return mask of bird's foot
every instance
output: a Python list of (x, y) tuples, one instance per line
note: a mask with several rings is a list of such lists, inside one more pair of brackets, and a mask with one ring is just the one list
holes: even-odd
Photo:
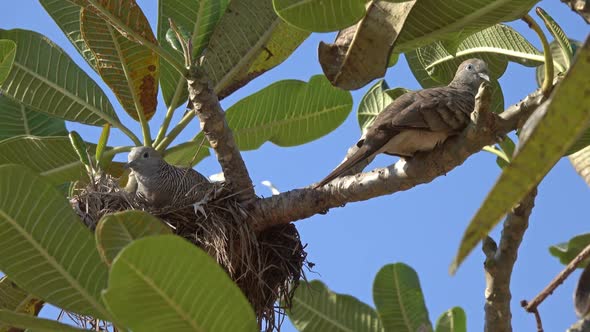
[(197, 202), (194, 203), (193, 206), (195, 214), (195, 215), (199, 216), (200, 213), (204, 218), (207, 218), (207, 215), (204, 209), (204, 205), (208, 203), (209, 199), (209, 193), (202, 198), (202, 199)]

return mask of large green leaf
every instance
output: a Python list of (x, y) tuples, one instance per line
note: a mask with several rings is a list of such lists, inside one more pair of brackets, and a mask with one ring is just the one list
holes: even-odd
[(0, 165), (7, 164), (16, 164), (25, 165), (35, 171), (40, 173), (46, 180), (54, 184), (59, 184), (80, 179), (85, 175), (85, 168), (72, 146), (68, 137), (47, 137), (25, 136), (18, 136), (0, 141)]
[(285, 80), (277, 82), (239, 101), (227, 110), (226, 117), (229, 126), (232, 130), (237, 144), (240, 150), (251, 150), (260, 147), (264, 142), (269, 141), (281, 146), (293, 146), (303, 144), (323, 136), (335, 129), (343, 122), (351, 111), (352, 103), (352, 98), (349, 92), (333, 87), (323, 75), (317, 75), (312, 77), (308, 83), (296, 80)]
[(138, 239), (121, 251), (114, 261), (110, 272), (108, 289), (102, 294), (109, 308), (116, 316), (122, 325), (134, 331), (221, 331), (257, 331), (257, 326), (253, 311), (244, 295), (217, 263), (206, 253), (194, 245), (179, 237), (171, 235), (162, 235)]
[(7, 77), (10, 72), (15, 58), (16, 52), (16, 43), (11, 40), (0, 40), (0, 85)]
[(14, 30), (0, 30), (0, 38), (11, 39), (23, 47), (18, 47), (12, 71), (7, 79), (0, 87), (3, 93), (36, 111), (44, 112), (56, 117), (91, 125), (102, 125), (108, 122), (114, 124), (120, 122), (113, 108), (105, 94), (93, 80), (83, 71), (74, 62), (63, 50), (42, 35), (31, 31), (16, 29)]
[(504, 74), (509, 61), (513, 61), (528, 66), (537, 66), (543, 64), (544, 58), (542, 54), (515, 30), (502, 24), (498, 24), (469, 36), (457, 45), (456, 53), (452, 54), (447, 51), (443, 42), (437, 42), (416, 49), (406, 53), (406, 57), (413, 74), (421, 85), (426, 88), (449, 83), (453, 78), (460, 63), (468, 58), (480, 58), (487, 63), (491, 78), (498, 79)]
[(29, 108), (12, 100), (5, 96), (0, 95), (0, 140), (21, 135), (48, 136), (64, 136), (68, 133), (66, 129), (64, 120), (52, 117), (40, 112), (33, 111)]
[(371, 125), (379, 113), (387, 106), (400, 96), (409, 91), (411, 91), (403, 88), (390, 89), (384, 80), (380, 80), (370, 88), (363, 97), (358, 108), (358, 119), (359, 125), (363, 133), (365, 132), (367, 128)]
[(100, 300), (100, 291), (106, 287), (107, 277), (107, 268), (100, 258), (90, 231), (84, 226), (69, 205), (68, 201), (49, 183), (25, 167), (18, 165), (1, 165), (0, 170), (0, 192), (9, 194), (0, 195), (0, 255), (0, 269), (26, 291), (63, 309), (105, 319), (109, 317)]
[[(30, 315), (37, 315), (42, 307), (43, 306), (43, 302), (22, 289), (8, 278), (5, 276), (0, 278), (0, 309), (3, 310)], [(9, 326), (1, 322), (0, 323), (0, 332), (11, 332)]]
[[(124, 36), (100, 16), (88, 9), (83, 9), (81, 13), (81, 32), (84, 40), (94, 55), (98, 71), (104, 81), (111, 89), (127, 113), (136, 120), (143, 117), (148, 121), (155, 113), (157, 101), (159, 66), (159, 56), (146, 46), (131, 40)], [(120, 2), (114, 9), (119, 15), (124, 17), (128, 20), (134, 20), (134, 24), (142, 36), (155, 43), (155, 37), (146, 18), (140, 8), (132, 2)]]
[(331, 292), (321, 281), (315, 280), (308, 283), (302, 281), (296, 290), (295, 295), (292, 301), (292, 308), (287, 311), (289, 317), (294, 326), (301, 332), (329, 331), (332, 332), (340, 331), (345, 332), (370, 332), (384, 331), (378, 316), (374, 309), (352, 296)]
[(88, 331), (90, 330), (79, 329), (53, 320), (33, 317), (29, 315), (14, 312), (7, 310), (0, 309), (0, 324), (4, 324), (18, 328), (20, 330), (29, 329), (36, 332), (75, 332)]
[(283, 20), (298, 28), (312, 32), (325, 32), (341, 30), (354, 24), (362, 18), (365, 13), (365, 5), (363, 1), (355, 0), (273, 0), (274, 9)]
[(480, 240), (486, 236), (489, 232), (512, 207), (520, 201), (533, 187), (537, 185), (577, 138), (587, 127), (590, 117), (587, 107), (590, 102), (590, 94), (584, 93), (582, 87), (590, 85), (590, 76), (586, 73), (590, 72), (590, 37), (580, 50), (572, 67), (563, 80), (555, 89), (549, 104), (545, 104), (532, 115), (527, 124), (529, 128), (526, 140), (522, 140), (523, 133), (521, 132), (521, 146), (509, 166), (504, 169), (500, 177), (473, 218), (464, 234), (456, 257), (450, 270), (454, 272)]
[(385, 265), (376, 275), (373, 285), (373, 298), (381, 321), (386, 331), (399, 332), (406, 331), (410, 332), (419, 331), (427, 331), (432, 330), (419, 281), (417, 273), (412, 268), (405, 264), (401, 263)]
[(211, 36), (205, 57), (204, 65), (207, 73), (214, 86), (214, 91), (222, 98), (228, 95), (263, 73), (284, 61), (307, 37), (309, 33), (287, 25), (274, 12), (271, 0), (232, 0)]
[[(572, 238), (567, 242), (557, 244), (549, 247), (549, 252), (555, 257), (559, 259), (560, 263), (566, 265), (572, 261), (586, 246), (590, 245), (590, 233), (587, 233), (576, 236)], [(582, 268), (588, 265), (589, 260), (585, 260), (578, 268)]]
[(95, 234), (97, 246), (100, 254), (104, 261), (110, 265), (117, 254), (126, 246), (136, 239), (153, 235), (158, 235), (171, 234), (170, 228), (164, 225), (162, 221), (146, 212), (137, 210), (130, 210), (107, 215), (101, 218), (96, 228)]
[(447, 311), (442, 314), (437, 320), (436, 325), (435, 332), (467, 332), (466, 321), (466, 316), (464, 310), (460, 307), (453, 307)]
[(521, 18), (538, 0), (450, 0), (446, 1), (434, 0), (421, 0), (416, 3), (403, 28), (393, 49), (395, 53), (402, 53), (443, 39), (447, 45), (452, 45), (473, 33), (501, 22), (506, 22)]
[[(158, 23), (157, 34), (160, 45), (169, 51), (179, 62), (183, 62), (182, 53), (174, 52), (172, 47), (169, 43), (165, 42), (168, 29), (170, 28), (168, 18), (172, 19), (176, 25), (185, 29), (191, 33), (192, 38), (193, 56), (199, 56), (207, 46), (209, 42), (209, 38), (216, 24), (226, 8), (229, 0), (214, 1), (210, 0), (160, 0), (158, 3), (159, 8), (158, 15)], [(186, 79), (175, 69), (167, 62), (162, 60), (160, 64), (160, 82), (163, 98), (166, 105), (174, 109), (181, 105), (186, 103), (188, 96), (188, 92), (186, 86)]]
[(66, 0), (38, 0), (41, 4), (77, 50), (91, 67), (92, 69), (96, 70), (96, 61), (93, 54), (88, 47), (82, 37), (80, 27), (80, 19), (81, 9), (79, 5), (70, 2)]

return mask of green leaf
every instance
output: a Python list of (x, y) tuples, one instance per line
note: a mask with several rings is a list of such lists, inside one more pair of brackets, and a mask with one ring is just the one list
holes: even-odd
[(264, 142), (269, 141), (279, 146), (293, 146), (303, 144), (324, 136), (336, 128), (346, 119), (352, 108), (352, 98), (349, 92), (333, 87), (323, 75), (317, 75), (312, 77), (308, 83), (296, 80), (285, 80), (277, 82), (239, 101), (227, 110), (226, 117), (229, 126), (233, 131), (234, 137), (240, 150), (250, 150), (259, 148)]
[[(585, 233), (572, 238), (567, 242), (557, 244), (549, 247), (549, 252), (555, 257), (559, 259), (560, 263), (566, 265), (572, 261), (586, 246), (590, 245), (590, 233)], [(587, 266), (590, 261), (588, 258), (577, 267), (582, 268)]]
[(90, 157), (89, 159), (88, 149), (85, 143), (79, 134), (75, 131), (71, 131), (69, 134), (70, 143), (78, 156), (79, 160), (86, 166), (90, 166)]
[(130, 210), (106, 215), (101, 218), (96, 228), (95, 234), (98, 250), (104, 262), (110, 265), (115, 257), (122, 249), (133, 241), (140, 238), (155, 235), (171, 234), (170, 228), (164, 225), (162, 221), (148, 213), (143, 211), (134, 210)]
[(206, 253), (194, 245), (179, 237), (171, 235), (162, 235), (138, 239), (123, 249), (114, 260), (109, 277), (109, 288), (103, 293), (103, 297), (109, 308), (116, 316), (123, 326), (135, 331), (221, 331), (257, 331), (257, 325), (252, 308), (240, 290), (218, 264)]
[[(554, 40), (550, 44), (550, 48), (554, 64), (554, 76), (563, 75), (569, 68), (567, 61), (564, 57), (564, 53), (561, 48), (558, 42)], [(545, 66), (541, 65), (536, 68), (536, 82), (540, 88), (544, 79), (544, 67)], [(582, 43), (579, 41), (571, 39), (569, 41), (571, 46), (574, 53), (582, 46)]]
[(210, 155), (207, 139), (203, 140), (204, 135), (201, 131), (196, 138), (190, 141), (172, 147), (164, 152), (164, 159), (170, 164), (185, 167), (192, 167), (197, 164), (202, 160)]
[(310, 33), (290, 26), (282, 21), (274, 11), (270, 0), (232, 0), (211, 36), (203, 64), (216, 92), (220, 98), (227, 96), (247, 83), (282, 62), (308, 37)]
[(15, 29), (11, 30), (0, 30), (0, 38), (10, 39), (15, 41), (18, 45), (26, 45), (26, 47), (18, 47), (13, 68), (8, 78), (0, 87), (1, 91), (8, 96), (36, 111), (44, 112), (56, 117), (91, 125), (102, 125), (106, 123), (114, 124), (119, 122), (118, 118), (107, 97), (95, 82), (84, 72), (74, 62), (63, 50), (43, 36), (31, 31)]
[(18, 136), (0, 141), (0, 165), (7, 164), (17, 164), (24, 165), (39, 173), (48, 181), (54, 184), (60, 184), (65, 182), (78, 180), (84, 177), (86, 171), (84, 166), (76, 152), (72, 146), (68, 137), (50, 137)]
[(11, 40), (0, 40), (0, 83), (1, 85), (8, 76), (10, 72), (15, 58), (16, 52), (16, 43)]
[(110, 127), (112, 127), (108, 124), (105, 124), (102, 129), (101, 134), (98, 141), (95, 154), (95, 159), (99, 164), (100, 165), (104, 151), (104, 150), (107, 145), (110, 134)]
[(182, 40), (179, 40), (177, 35), (175, 31), (171, 28), (168, 29), (165, 35), (165, 38), (173, 49), (179, 52), (183, 53), (183, 48), (182, 44), (187, 43), (191, 38), (192, 40), (192, 35), (182, 26), (177, 26), (178, 31)]
[(101, 261), (90, 232), (81, 222), (70, 206), (67, 200), (49, 183), (25, 167), (18, 165), (1, 165), (0, 170), (0, 191), (12, 194), (0, 196), (0, 244), (0, 270), (25, 290), (38, 297), (63, 309), (104, 319), (109, 317), (100, 300), (100, 291), (106, 287), (107, 277), (107, 266)]
[(371, 87), (363, 97), (358, 108), (358, 121), (362, 132), (365, 133), (366, 129), (371, 125), (379, 113), (396, 99), (405, 93), (411, 91), (404, 88), (389, 89), (387, 83), (383, 80), (379, 80), (376, 84)]
[(453, 78), (460, 63), (470, 58), (480, 58), (487, 63), (491, 78), (498, 79), (504, 74), (509, 61), (516, 62), (528, 66), (535, 66), (542, 65), (544, 61), (543, 54), (539, 51), (515, 30), (505, 25), (499, 24), (468, 36), (458, 45), (456, 54), (454, 56), (445, 49), (442, 42), (436, 42), (406, 53), (406, 57), (413, 73), (420, 84), (426, 88), (449, 83)]
[(473, 218), (464, 234), (456, 257), (451, 267), (453, 273), (480, 240), (487, 235), (490, 231), (510, 209), (524, 197), (534, 186), (538, 184), (582, 132), (586, 129), (590, 114), (586, 109), (590, 99), (590, 95), (584, 93), (581, 87), (590, 85), (590, 76), (586, 74), (590, 71), (590, 39), (587, 39), (580, 51), (572, 67), (563, 80), (554, 90), (549, 104), (545, 104), (536, 110), (525, 126), (534, 121), (538, 121), (531, 129), (527, 139), (523, 141), (521, 132), (521, 147), (509, 166), (505, 168), (497, 182)]
[[(166, 38), (166, 34), (170, 27), (168, 19), (171, 18), (177, 26), (187, 29), (192, 39), (193, 53), (194, 58), (200, 56), (209, 43), (209, 39), (217, 23), (227, 7), (229, 0), (212, 1), (210, 0), (160, 0), (158, 3), (158, 20), (157, 35), (161, 46), (170, 51), (174, 49), (169, 43), (165, 42)], [(186, 103), (188, 96), (186, 85), (186, 79), (166, 61), (160, 61), (160, 84), (164, 101), (167, 106), (175, 109), (181, 105)], [(181, 53), (175, 52), (170, 52), (181, 64), (184, 61)]]
[(298, 331), (303, 332), (328, 331), (340, 331), (371, 332), (384, 331), (378, 316), (374, 309), (366, 304), (351, 296), (332, 292), (320, 281), (315, 280), (310, 282), (301, 282), (295, 293), (292, 303), (292, 308), (287, 313), (291, 321)]
[[(80, 21), (82, 37), (94, 55), (98, 73), (114, 93), (125, 111), (134, 119), (138, 121), (143, 117), (148, 121), (154, 114), (156, 109), (158, 88), (159, 64), (159, 56), (146, 46), (129, 39), (111, 25), (102, 17), (88, 9), (82, 9)], [(127, 24), (134, 27), (135, 31), (150, 41), (157, 43), (147, 19), (139, 6), (130, 1), (113, 2), (112, 10)], [(142, 116), (137, 113), (141, 112)]]
[[(22, 289), (7, 277), (5, 276), (0, 278), (0, 309), (10, 311), (10, 312), (21, 313), (28, 315), (37, 315), (41, 309), (44, 302), (31, 295)], [(0, 321), (0, 332), (12, 332), (9, 326)]]
[(402, 263), (385, 265), (376, 275), (373, 285), (373, 298), (381, 321), (386, 331), (394, 331), (399, 332), (406, 331), (410, 332), (419, 331), (431, 331), (432, 327), (428, 315), (418, 277), (415, 271), (407, 265)]
[(364, 1), (354, 0), (273, 0), (274, 9), (279, 16), (285, 21), (298, 28), (312, 32), (327, 32), (340, 30), (353, 25), (365, 15), (365, 5)]
[(510, 60), (528, 66), (536, 66), (543, 63), (544, 56), (521, 35), (513, 29), (501, 23), (466, 37), (457, 46), (457, 50), (455, 55), (450, 54), (445, 48), (442, 42), (436, 42), (430, 45), (405, 53), (411, 70), (422, 87), (428, 88), (447, 84), (451, 82), (460, 63), (470, 58), (480, 58), (487, 63), (492, 81), (492, 111), (498, 113), (504, 111), (504, 100), (501, 87), (497, 81), (504, 73)]
[(88, 331), (90, 330), (79, 329), (59, 322), (54, 320), (33, 317), (29, 315), (12, 312), (8, 310), (0, 309), (0, 322), (13, 327), (21, 329), (31, 329), (37, 332), (73, 332)]
[(466, 321), (466, 316), (464, 310), (460, 307), (453, 307), (447, 311), (442, 314), (437, 320), (436, 325), (435, 332), (467, 332)]
[(541, 8), (537, 6), (536, 13), (541, 17), (544, 22), (546, 27), (552, 35), (559, 45), (562, 53), (562, 56), (565, 61), (565, 68), (569, 68), (571, 66), (571, 62), (573, 58), (574, 52), (571, 44), (565, 33), (555, 20), (546, 12)]
[(539, 0), (451, 0), (447, 1), (433, 0), (419, 0), (406, 20), (404, 27), (399, 36), (394, 47), (394, 52), (399, 53), (406, 52), (425, 45), (442, 40), (459, 40), (474, 33), (499, 23), (520, 19)]
[(68, 134), (66, 129), (64, 120), (51, 117), (43, 113), (34, 111), (27, 107), (14, 101), (3, 95), (0, 95), (0, 140), (21, 135), (48, 136), (64, 136)]
[(63, 0), (38, 0), (41, 4), (77, 50), (90, 66), (90, 67), (96, 71), (96, 61), (93, 54), (88, 47), (82, 37), (80, 27), (80, 20), (81, 8), (79, 5)]

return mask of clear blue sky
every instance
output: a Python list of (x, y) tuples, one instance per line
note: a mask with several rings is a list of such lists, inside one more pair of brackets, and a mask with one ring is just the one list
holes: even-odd
[[(334, 291), (350, 294), (372, 305), (372, 281), (379, 268), (388, 263), (403, 262), (413, 267), (419, 274), (432, 324), (442, 312), (456, 305), (466, 309), (469, 331), (483, 330), (484, 276), (482, 267), (484, 258), (479, 249), (470, 256), (454, 277), (449, 276), (448, 269), (466, 225), (499, 175), (499, 170), (492, 155), (481, 151), (467, 160), (463, 165), (431, 183), (417, 187), (409, 191), (349, 205), (296, 223), (303, 242), (308, 244), (308, 259), (315, 264), (314, 272), (307, 275), (309, 279), (321, 279)], [(521, 299), (532, 299), (563, 267), (547, 252), (549, 246), (588, 231), (587, 206), (590, 199), (590, 191), (565, 158), (561, 160), (542, 183), (513, 275), (512, 290), (514, 331), (532, 331), (536, 328), (533, 316), (524, 312), (518, 304)], [(269, 180), (282, 191), (305, 186), (322, 178), (339, 163), (349, 146), (354, 143), (360, 133), (356, 118), (356, 107), (367, 87), (353, 93), (355, 103), (353, 111), (344, 124), (326, 137), (300, 147), (282, 148), (269, 144), (243, 154), (259, 195), (269, 196), (271, 192), (259, 182)], [(36, 0), (12, 1), (0, 11), (0, 29), (22, 28), (41, 32), (63, 48), (108, 92), (109, 90), (86, 64)], [(222, 102), (225, 107), (277, 80), (286, 79), (308, 80), (312, 75), (322, 73), (317, 61), (317, 45), (320, 40), (331, 42), (334, 34), (314, 34), (282, 65), (258, 78)], [(576, 320), (572, 304), (572, 295), (579, 271), (540, 306), (545, 331), (563, 331)], [(501, 81), (507, 106), (536, 88), (533, 69), (511, 64)], [(579, 17), (558, 1), (546, 0), (539, 4), (559, 22), (570, 38), (583, 40), (590, 30)], [(402, 57), (396, 66), (390, 69), (385, 77), (390, 87), (419, 88)], [(138, 0), (155, 30), (157, 13), (157, 0)], [(67, 124), (69, 129), (77, 129), (86, 140), (96, 141), (101, 128)], [(196, 167), (201, 172), (208, 175), (221, 171), (215, 159), (209, 158)], [(521, 21), (511, 24), (540, 49), (537, 37)], [(151, 121), (154, 137), (165, 112), (164, 103), (160, 100), (156, 115)], [(123, 112), (109, 92), (122, 120), (140, 135), (140, 127)], [(121, 145), (130, 143), (121, 133), (115, 131), (109, 144)], [(369, 167), (386, 166), (395, 160), (389, 157), (380, 157)], [(190, 126), (181, 140), (189, 139), (199, 130), (196, 122)], [(283, 331), (295, 331), (287, 322)], [(499, 231), (495, 229), (492, 235), (497, 240)]]

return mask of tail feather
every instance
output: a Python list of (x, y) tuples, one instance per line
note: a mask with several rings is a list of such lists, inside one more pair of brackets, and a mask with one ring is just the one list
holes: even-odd
[(342, 175), (356, 165), (373, 154), (374, 151), (369, 150), (369, 148), (365, 145), (361, 146), (352, 156), (342, 163), (327, 176), (316, 185), (313, 188), (317, 188), (322, 186), (328, 183), (334, 179)]

